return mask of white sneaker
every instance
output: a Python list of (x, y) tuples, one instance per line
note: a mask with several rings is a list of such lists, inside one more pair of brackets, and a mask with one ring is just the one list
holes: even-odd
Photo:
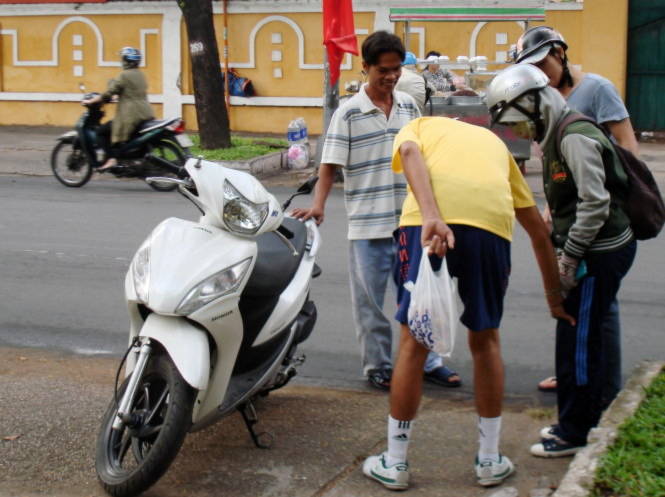
[(385, 462), (385, 453), (382, 454), (368, 457), (363, 464), (363, 471), (364, 475), (379, 482), (389, 489), (394, 490), (407, 490), (409, 479), (408, 463), (398, 463), (388, 467)]
[(483, 486), (489, 487), (501, 484), (504, 480), (514, 473), (515, 469), (513, 464), (507, 456), (500, 455), (498, 462), (493, 459), (484, 459), (480, 462), (476, 456), (475, 469), (478, 483)]

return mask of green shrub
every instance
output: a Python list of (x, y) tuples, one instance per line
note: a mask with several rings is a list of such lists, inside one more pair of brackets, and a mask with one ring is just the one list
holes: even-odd
[(258, 138), (233, 136), (231, 137), (232, 147), (227, 149), (219, 149), (205, 150), (200, 148), (200, 142), (198, 134), (191, 136), (194, 145), (189, 149), (193, 156), (197, 156), (201, 155), (204, 159), (211, 160), (245, 160), (282, 150), (288, 147), (287, 141), (282, 139), (257, 137)]
[(592, 497), (665, 497), (665, 373), (661, 373), (648, 388), (646, 397), (634, 415), (620, 427), (617, 439), (600, 461)]

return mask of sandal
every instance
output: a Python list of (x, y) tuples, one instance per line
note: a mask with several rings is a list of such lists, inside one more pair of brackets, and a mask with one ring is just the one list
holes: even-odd
[[(454, 371), (445, 366), (441, 366), (429, 372), (424, 372), (424, 379), (429, 382), (434, 383), (441, 386), (452, 388), (461, 386), (461, 381), (457, 372)], [(458, 376), (458, 379), (452, 380), (450, 379), (455, 376)]]
[(390, 390), (390, 385), (391, 381), (392, 371), (388, 369), (375, 369), (369, 371), (367, 375), (367, 379), (371, 386), (378, 389), (386, 391)]
[(538, 385), (538, 390), (545, 392), (556, 392), (557, 388), (557, 380), (556, 376), (552, 376), (542, 380)]

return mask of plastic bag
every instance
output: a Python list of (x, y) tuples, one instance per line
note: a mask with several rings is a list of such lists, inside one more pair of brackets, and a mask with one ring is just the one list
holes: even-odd
[(441, 267), (438, 272), (434, 272), (425, 247), (422, 253), (416, 284), (410, 281), (404, 284), (405, 288), (411, 292), (411, 298), (408, 310), (408, 324), (411, 335), (419, 343), (443, 357), (449, 357), (453, 352), (458, 318), (455, 286), (449, 274), (445, 257), (443, 258)]
[(294, 144), (289, 147), (287, 153), (287, 158), (288, 168), (297, 170), (306, 168), (309, 164), (309, 147), (305, 144), (297, 143), (299, 144)]

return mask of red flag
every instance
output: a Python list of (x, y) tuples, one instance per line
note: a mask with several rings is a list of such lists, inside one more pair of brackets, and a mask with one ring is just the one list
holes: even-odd
[(355, 34), (352, 4), (352, 0), (323, 0), (323, 20), (324, 42), (326, 48), (329, 66), (331, 87), (338, 81), (340, 74), (340, 66), (344, 52), (348, 52), (358, 56), (357, 38)]

